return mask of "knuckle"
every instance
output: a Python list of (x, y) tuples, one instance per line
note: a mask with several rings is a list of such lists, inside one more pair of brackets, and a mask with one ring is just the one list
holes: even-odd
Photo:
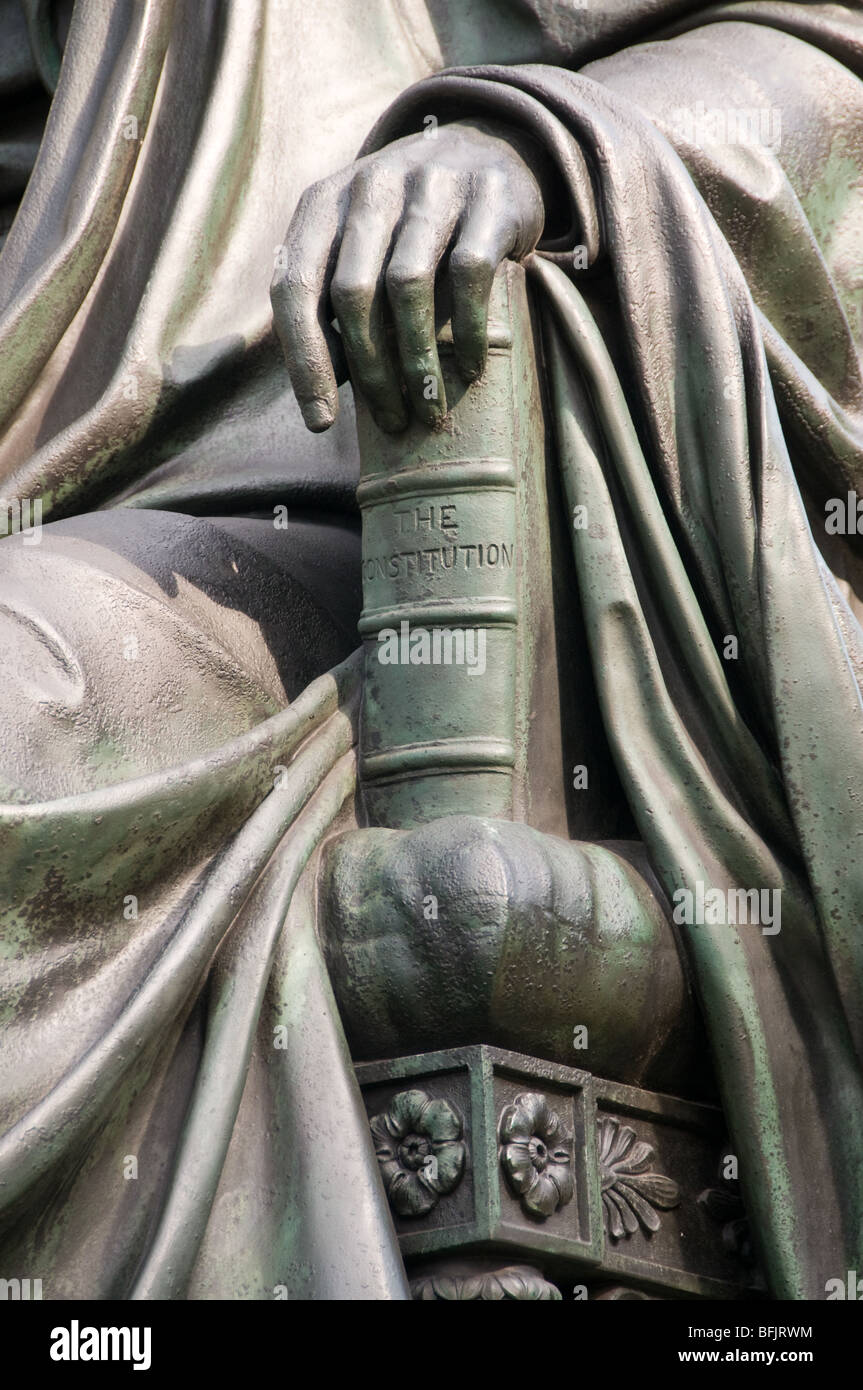
[(489, 254), (471, 246), (456, 246), (451, 254), (450, 263), (450, 272), (456, 283), (469, 287), (475, 286), (482, 287), (491, 283), (497, 266)]
[(271, 283), (270, 294), (274, 307), (279, 308), (285, 307), (298, 297), (310, 293), (312, 288), (296, 264), (291, 264), (286, 268), (277, 270)]
[(372, 157), (369, 163), (358, 169), (351, 180), (350, 195), (350, 203), (352, 207), (358, 205), (362, 208), (373, 208), (391, 200), (400, 190), (400, 182), (394, 170), (385, 162), (378, 158)]
[(345, 316), (366, 316), (370, 313), (375, 293), (375, 282), (366, 278), (336, 272), (331, 285), (331, 297), (333, 305), (340, 319)]
[(380, 167), (373, 162), (362, 165), (354, 174), (350, 186), (350, 197), (351, 205), (355, 202), (366, 202), (374, 199), (376, 191), (380, 183)]
[(509, 204), (513, 197), (513, 183), (510, 173), (504, 169), (494, 165), (483, 170), (477, 180), (477, 193), (479, 198), (485, 202), (491, 201)]
[(390, 263), (386, 273), (386, 282), (387, 290), (391, 297), (408, 304), (417, 303), (431, 294), (431, 276), (427, 267), (394, 258)]
[(453, 817), (449, 823), (425, 834), (414, 832), (410, 847), (432, 883), (437, 885), (437, 895), (443, 901), (447, 901), (460, 916), (465, 914), (465, 903), (470, 904), (473, 912), (481, 902), (491, 918), (504, 918), (509, 909), (510, 887), (512, 876), (510, 858), (497, 830), (482, 820), (466, 816)]
[(294, 220), (318, 206), (327, 189), (328, 180), (324, 179), (313, 183), (307, 186), (300, 195), (296, 205)]

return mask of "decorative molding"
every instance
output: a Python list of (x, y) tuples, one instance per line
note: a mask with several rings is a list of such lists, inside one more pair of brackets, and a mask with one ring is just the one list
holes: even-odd
[(517, 1096), (514, 1102), (503, 1109), (499, 1122), (500, 1163), (512, 1192), (520, 1198), (522, 1210), (539, 1219), (544, 1220), (572, 1200), (574, 1189), (572, 1158), (572, 1141), (563, 1132), (558, 1114), (551, 1109), (545, 1096), (535, 1092), (526, 1092)]
[(370, 1127), (375, 1143), (375, 1150), (390, 1205), (397, 1215), (408, 1219), (426, 1216), (437, 1204), (441, 1196), (451, 1193), (461, 1181), (465, 1169), (467, 1155), (462, 1118), (455, 1106), (442, 1099), (432, 1099), (425, 1091), (413, 1089), (400, 1092), (392, 1098), (387, 1110), (371, 1118)]
[(670, 1178), (647, 1170), (654, 1158), (653, 1147), (638, 1139), (634, 1130), (611, 1116), (602, 1116), (597, 1123), (603, 1214), (607, 1232), (615, 1240), (628, 1239), (642, 1228), (649, 1235), (660, 1229), (659, 1211), (672, 1209), (680, 1204), (679, 1186)]
[(415, 1301), (494, 1301), (507, 1300), (530, 1301), (563, 1301), (560, 1291), (531, 1267), (511, 1266), (499, 1270), (472, 1275), (439, 1274), (420, 1277), (411, 1281), (411, 1292)]
[[(443, 1279), (468, 1279), (528, 1267), (559, 1285), (565, 1301), (573, 1287), (590, 1300), (761, 1297), (766, 1291), (763, 1276), (730, 1255), (705, 1209), (694, 1200), (703, 1189), (722, 1186), (715, 1163), (728, 1134), (720, 1109), (622, 1085), (572, 1068), (481, 1044), (474, 1045), (359, 1064), (356, 1070), (388, 1190), (393, 1190), (398, 1245), (412, 1281), (429, 1277), (438, 1283), (415, 1286), (422, 1299), (480, 1299), (483, 1287), (439, 1282)], [(432, 1191), (425, 1147), (410, 1138), (464, 1146), (464, 1167), (456, 1160), (449, 1177), (462, 1176), (448, 1196)], [(443, 1098), (444, 1110), (425, 1111), (429, 1096)], [(490, 1285), (489, 1297), (512, 1296), (505, 1286)], [(429, 1116), (450, 1122), (427, 1133)], [(538, 1170), (557, 1178), (550, 1193)], [(567, 1271), (566, 1286), (557, 1277)]]

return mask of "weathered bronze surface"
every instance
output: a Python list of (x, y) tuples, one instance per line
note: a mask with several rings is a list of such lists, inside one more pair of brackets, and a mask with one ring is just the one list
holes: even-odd
[(13, 1298), (39, 1280), (44, 1299), (590, 1300), (834, 1298), (863, 1264), (863, 698), (859, 494), (863, 498), (863, 17), (857, 5), (669, 0), (219, 0), (205, 7), (176, 0), (0, 0), (0, 640), (0, 1282)]
[[(527, 1261), (567, 1297), (595, 1298), (613, 1279), (657, 1297), (680, 1296), (726, 1299), (763, 1296), (764, 1284), (741, 1242), (726, 1241), (711, 1209), (717, 1160), (723, 1136), (721, 1113), (716, 1109), (603, 1081), (583, 1072), (483, 1046), (360, 1065), (358, 1072), (384, 1182), (415, 1296), (457, 1296), (440, 1292), (440, 1279), (472, 1279), (477, 1269), (501, 1270)], [(515, 1298), (551, 1296), (516, 1288), (505, 1296)], [(500, 1298), (493, 1287), (467, 1297)]]

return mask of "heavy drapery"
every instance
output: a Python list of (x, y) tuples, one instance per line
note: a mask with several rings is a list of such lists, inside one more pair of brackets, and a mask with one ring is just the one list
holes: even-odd
[[(12, 730), (29, 698), (38, 709), (45, 764), (10, 742), (3, 778), (3, 1275), (44, 1278), (47, 1296), (397, 1296), (405, 1289), (312, 925), (307, 874), (288, 912), (293, 885), (351, 786), (351, 668), (299, 695), (307, 672), (276, 672), (263, 654), (272, 620), (248, 603), (263, 566), (278, 601), (294, 592), (279, 568), (206, 524), (155, 513), (116, 523), (116, 504), (203, 512), (253, 511), (281, 502), (347, 510), (355, 471), (348, 419), (334, 443), (307, 442), (287, 395), (272, 340), (265, 288), (289, 208), (269, 201), (282, 159), (301, 185), (330, 169), (304, 170), (271, 105), (290, 120), (290, 93), (279, 87), (271, 46), (301, 43), (279, 29), (280, 6), (159, 4), (77, 7), (39, 161), (0, 260), (6, 495), (45, 498), (46, 516), (68, 517), (29, 550), (13, 537), (3, 542), (8, 652), (27, 635), (43, 660), (11, 683), (2, 717)], [(849, 8), (763, 3), (503, 6), (538, 18), (536, 64), (459, 69), (429, 76), (441, 62), (419, 8), (381, 5), (374, 42), (384, 45), (386, 74), (343, 94), (328, 157), (333, 169), (359, 145), (363, 130), (397, 96), (366, 149), (421, 127), (426, 112), (518, 122), (545, 143), (571, 205), (571, 231), (530, 265), (545, 332), (550, 404), (569, 505), (587, 506), (591, 524), (572, 532), (578, 579), (604, 724), (634, 817), (667, 892), (697, 884), (782, 889), (782, 930), (685, 928), (742, 1182), (773, 1294), (819, 1299), (828, 1280), (863, 1261), (863, 938), (861, 936), (861, 582), (856, 537), (828, 536), (824, 503), (857, 488), (862, 463), (863, 20)], [(145, 714), (111, 725), (108, 615), (129, 614), (109, 636), (119, 670), (124, 636), (150, 621), (142, 673), (163, 642), (176, 686)], [(176, 526), (191, 528), (194, 545), (222, 557), (184, 569), (143, 561), (148, 536), (170, 556)], [(350, 1212), (365, 1259), (326, 1243), (327, 1203)], [(729, 140), (729, 113), (767, 113), (755, 143)], [(187, 668), (210, 719), (197, 724), (180, 705)], [(308, 1055), (323, 1056), (339, 1105), (322, 1092)], [(313, 611), (297, 642), (315, 651), (323, 620)], [(62, 768), (71, 727), (93, 730)], [(103, 669), (91, 671), (85, 649), (101, 643)], [(76, 617), (63, 615), (63, 586), (76, 594)], [(288, 1048), (273, 1048), (273, 1031), (284, 1021)], [(287, 780), (266, 795), (283, 759)]]

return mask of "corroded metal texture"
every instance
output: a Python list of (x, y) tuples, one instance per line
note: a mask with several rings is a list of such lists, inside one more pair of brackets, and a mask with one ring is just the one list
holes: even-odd
[(214, 0), (203, 6), (172, 0), (0, 0), (0, 991), (0, 1280), (56, 1298), (408, 1298), (437, 1299), (553, 1301), (574, 1270), (597, 1302), (682, 1295), (830, 1298), (863, 1266), (863, 862), (859, 853), (863, 775), (863, 401), (860, 248), (863, 243), (863, 16), (858, 5), (546, 0)]

